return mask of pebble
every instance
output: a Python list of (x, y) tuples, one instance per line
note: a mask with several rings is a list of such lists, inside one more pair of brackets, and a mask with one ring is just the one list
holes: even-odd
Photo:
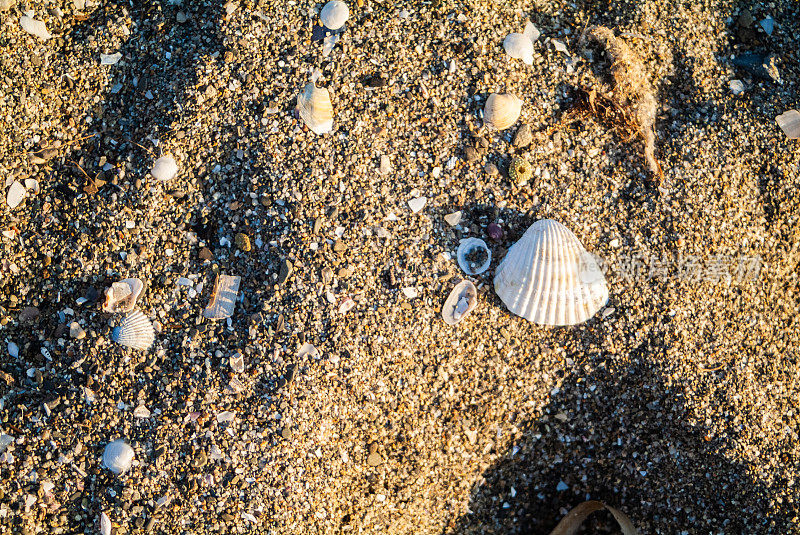
[(418, 213), (423, 209), (427, 202), (427, 197), (418, 197), (408, 201), (408, 205), (412, 212), (413, 213)]
[(388, 175), (392, 170), (391, 161), (387, 155), (381, 155), (380, 162), (379, 171), (381, 175)]
[(457, 211), (444, 216), (445, 221), (452, 227), (458, 225), (462, 218), (462, 211)]
[(494, 163), (490, 162), (484, 166), (484, 172), (489, 176), (495, 176), (499, 174), (499, 169)]
[(516, 133), (513, 141), (513, 145), (518, 148), (522, 148), (526, 147), (532, 143), (533, 137), (532, 131), (530, 125), (526, 124), (522, 124)]
[(744, 92), (745, 88), (744, 83), (740, 80), (736, 79), (729, 82), (729, 87), (734, 95), (738, 95)]
[(368, 455), (367, 461), (368, 465), (372, 467), (376, 467), (382, 464), (383, 460), (381, 456), (377, 452), (373, 452)]
[(284, 259), (281, 263), (277, 283), (279, 286), (283, 286), (286, 282), (291, 274), (293, 270), (293, 266), (290, 260)]
[(478, 152), (474, 147), (468, 146), (465, 150), (465, 161), (470, 162), (470, 163), (476, 161), (480, 158), (480, 154)]
[(79, 323), (74, 321), (69, 324), (70, 337), (74, 339), (80, 340), (85, 338), (86, 334), (85, 330), (81, 327)]

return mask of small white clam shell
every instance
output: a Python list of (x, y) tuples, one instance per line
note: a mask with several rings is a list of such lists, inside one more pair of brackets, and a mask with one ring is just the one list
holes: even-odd
[(162, 181), (167, 181), (173, 179), (177, 174), (179, 169), (176, 161), (171, 156), (162, 156), (155, 161), (150, 174), (156, 179)]
[(123, 439), (118, 439), (106, 445), (102, 458), (103, 466), (118, 475), (126, 472), (131, 468), (135, 455), (133, 448)]
[(113, 283), (112, 286), (106, 289), (105, 294), (106, 298), (102, 308), (103, 312), (116, 313), (126, 313), (134, 310), (137, 301), (143, 289), (143, 284), (141, 280), (137, 278), (128, 278), (118, 282)]
[(322, 134), (330, 132), (333, 128), (333, 108), (328, 90), (324, 88), (318, 88), (314, 83), (310, 83), (305, 86), (303, 93), (298, 96), (298, 107), (301, 118), (312, 131), (317, 134)]
[(535, 222), (510, 249), (496, 271), (494, 282), (495, 291), (511, 312), (537, 324), (557, 326), (582, 323), (592, 317), (608, 301), (608, 290), (604, 276), (593, 256), (586, 251), (576, 236), (562, 224), (546, 219)]
[(113, 341), (129, 348), (141, 350), (148, 350), (152, 345), (155, 338), (155, 334), (153, 326), (150, 320), (139, 310), (135, 310), (127, 315), (119, 326), (113, 329), (111, 336)]
[(521, 113), (522, 102), (519, 98), (512, 94), (496, 94), (492, 93), (487, 100), (484, 109), (484, 123), (498, 130), (503, 130), (513, 125), (517, 120)]
[(10, 209), (14, 209), (22, 203), (23, 199), (27, 196), (27, 192), (24, 186), (20, 182), (15, 180), (8, 189), (6, 197), (6, 201)]
[(800, 139), (800, 111), (793, 109), (787, 111), (776, 118), (777, 123), (789, 139)]
[(486, 271), (491, 266), (491, 251), (483, 240), (478, 238), (469, 238), (462, 240), (457, 250), (457, 261), (460, 268), (466, 273), (470, 275), (478, 275)]
[(232, 316), (234, 310), (241, 278), (237, 276), (218, 275), (212, 295), (209, 304), (203, 313), (204, 317), (211, 320), (215, 320), (226, 319)]
[(345, 24), (349, 17), (349, 8), (345, 2), (338, 0), (331, 0), (322, 8), (320, 15), (320, 19), (323, 25), (330, 30), (337, 30)]
[(467, 316), (477, 305), (477, 290), (472, 282), (465, 280), (455, 286), (449, 295), (442, 308), (442, 317), (445, 323), (449, 325), (455, 325)]
[(506, 52), (511, 58), (520, 59), (525, 63), (532, 66), (534, 49), (532, 40), (528, 37), (519, 33), (510, 33), (504, 40), (503, 45)]

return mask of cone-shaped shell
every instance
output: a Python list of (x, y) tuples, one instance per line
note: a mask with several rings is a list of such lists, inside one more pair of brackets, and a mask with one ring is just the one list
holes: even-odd
[(141, 280), (137, 278), (130, 278), (114, 283), (105, 291), (105, 301), (102, 308), (103, 312), (114, 313), (127, 313), (133, 310), (140, 295), (143, 288), (143, 284)]
[(589, 319), (608, 301), (608, 290), (605, 279), (594, 257), (586, 251), (576, 236), (563, 225), (555, 221), (544, 219), (536, 222), (528, 229), (519, 241), (512, 246), (496, 271), (494, 281), (495, 291), (511, 312), (537, 324), (557, 326), (578, 324)]
[(102, 458), (103, 466), (118, 475), (128, 471), (132, 465), (135, 455), (133, 448), (123, 439), (118, 439), (106, 445)]
[(333, 127), (333, 110), (328, 89), (316, 87), (314, 83), (310, 83), (305, 86), (304, 91), (298, 97), (298, 107), (301, 118), (312, 131), (317, 134), (323, 134), (331, 131)]
[(491, 94), (487, 99), (484, 110), (484, 123), (498, 130), (503, 130), (513, 125), (519, 117), (521, 112), (522, 102), (519, 98), (511, 94)]
[(512, 58), (520, 59), (525, 63), (532, 66), (534, 49), (532, 40), (528, 37), (519, 33), (510, 33), (504, 40), (503, 45), (506, 52)]
[(445, 323), (449, 325), (455, 325), (467, 316), (477, 305), (477, 290), (472, 282), (465, 280), (455, 286), (442, 307), (442, 317)]
[(155, 335), (153, 326), (149, 319), (139, 310), (135, 310), (127, 315), (119, 326), (113, 329), (111, 337), (113, 341), (129, 348), (141, 350), (146, 350), (150, 348), (154, 341)]
[(320, 14), (320, 19), (323, 25), (330, 30), (337, 30), (343, 26), (349, 17), (349, 8), (345, 2), (338, 0), (331, 0), (324, 6)]

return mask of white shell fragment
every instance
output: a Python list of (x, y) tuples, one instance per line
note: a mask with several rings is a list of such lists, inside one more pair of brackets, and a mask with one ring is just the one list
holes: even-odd
[(427, 202), (427, 197), (418, 197), (408, 201), (408, 205), (412, 212), (413, 213), (418, 213), (423, 209)]
[(443, 217), (449, 226), (454, 227), (459, 224), (462, 218), (462, 211), (457, 211), (446, 215)]
[(800, 139), (800, 111), (793, 109), (787, 111), (776, 118), (778, 125), (789, 139)]
[(442, 317), (445, 323), (449, 325), (455, 325), (467, 316), (477, 305), (477, 290), (473, 283), (466, 279), (455, 286), (449, 295), (442, 308)]
[(20, 24), (23, 30), (30, 34), (35, 36), (43, 40), (49, 40), (52, 36), (47, 29), (45, 23), (33, 18), (34, 12), (32, 11), (27, 11), (20, 19)]
[(101, 65), (105, 66), (114, 65), (118, 63), (122, 57), (121, 53), (118, 52), (113, 54), (100, 54)]
[(179, 169), (177, 163), (172, 157), (166, 156), (162, 156), (155, 161), (150, 174), (156, 179), (162, 181), (167, 181), (173, 179), (177, 174)]
[(470, 275), (478, 275), (486, 271), (491, 266), (491, 252), (484, 241), (478, 238), (469, 238), (462, 240), (457, 250), (457, 261), (460, 268), (466, 273)]
[(608, 301), (608, 290), (605, 279), (594, 257), (586, 251), (576, 236), (562, 224), (552, 220), (546, 219), (535, 222), (518, 241), (512, 246), (496, 271), (494, 281), (495, 291), (511, 312), (537, 324), (557, 326), (582, 323), (592, 317)]
[(484, 109), (484, 123), (498, 130), (503, 130), (513, 125), (517, 120), (521, 113), (522, 102), (519, 98), (512, 94), (496, 94), (492, 93), (487, 100)]
[(111, 337), (114, 342), (132, 349), (145, 350), (149, 349), (153, 344), (155, 337), (153, 325), (147, 316), (139, 310), (135, 310), (127, 315), (119, 326), (113, 329)]
[(6, 197), (6, 201), (10, 209), (14, 209), (21, 204), (21, 203), (27, 195), (27, 192), (24, 186), (20, 182), (15, 180), (8, 189)]
[(324, 88), (318, 88), (314, 83), (310, 83), (305, 86), (303, 93), (297, 97), (298, 105), (298, 109), (301, 117), (310, 130), (318, 135), (330, 132), (333, 128), (333, 108), (328, 90)]
[(536, 41), (540, 36), (541, 34), (534, 24), (529, 21), (527, 21), (523, 34), (526, 37), (532, 42)]
[(345, 24), (349, 17), (349, 8), (345, 2), (338, 0), (331, 0), (322, 8), (320, 15), (320, 19), (323, 25), (330, 30), (337, 30)]
[(533, 61), (533, 55), (534, 51), (533, 42), (529, 37), (519, 33), (511, 33), (504, 39), (503, 46), (506, 52), (511, 58), (520, 59), (527, 65), (532, 65)]
[(115, 474), (119, 475), (124, 473), (130, 469), (132, 465), (135, 456), (133, 448), (123, 439), (118, 439), (106, 445), (102, 458), (102, 462), (104, 467), (110, 470)]
[(137, 278), (130, 278), (114, 283), (105, 291), (105, 301), (102, 307), (102, 311), (110, 313), (127, 313), (134, 310), (137, 301), (143, 289), (143, 284), (141, 280)]
[(100, 516), (100, 527), (101, 535), (111, 535), (112, 529), (111, 521), (106, 513), (102, 512)]
[(213, 293), (209, 304), (203, 313), (204, 317), (211, 320), (219, 320), (231, 317), (233, 313), (240, 283), (241, 278), (237, 276), (218, 275)]

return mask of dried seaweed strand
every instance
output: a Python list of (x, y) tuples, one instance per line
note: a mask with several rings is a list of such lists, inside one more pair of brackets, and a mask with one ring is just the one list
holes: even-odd
[(628, 111), (637, 127), (638, 132), (644, 142), (644, 156), (650, 171), (659, 176), (663, 175), (661, 168), (655, 157), (655, 139), (654, 128), (657, 104), (653, 89), (641, 60), (625, 42), (615, 37), (613, 31), (605, 27), (599, 26), (594, 26), (589, 29), (588, 34), (591, 38), (603, 46), (611, 60), (611, 72), (614, 78), (615, 84), (613, 100), (621, 108)]

